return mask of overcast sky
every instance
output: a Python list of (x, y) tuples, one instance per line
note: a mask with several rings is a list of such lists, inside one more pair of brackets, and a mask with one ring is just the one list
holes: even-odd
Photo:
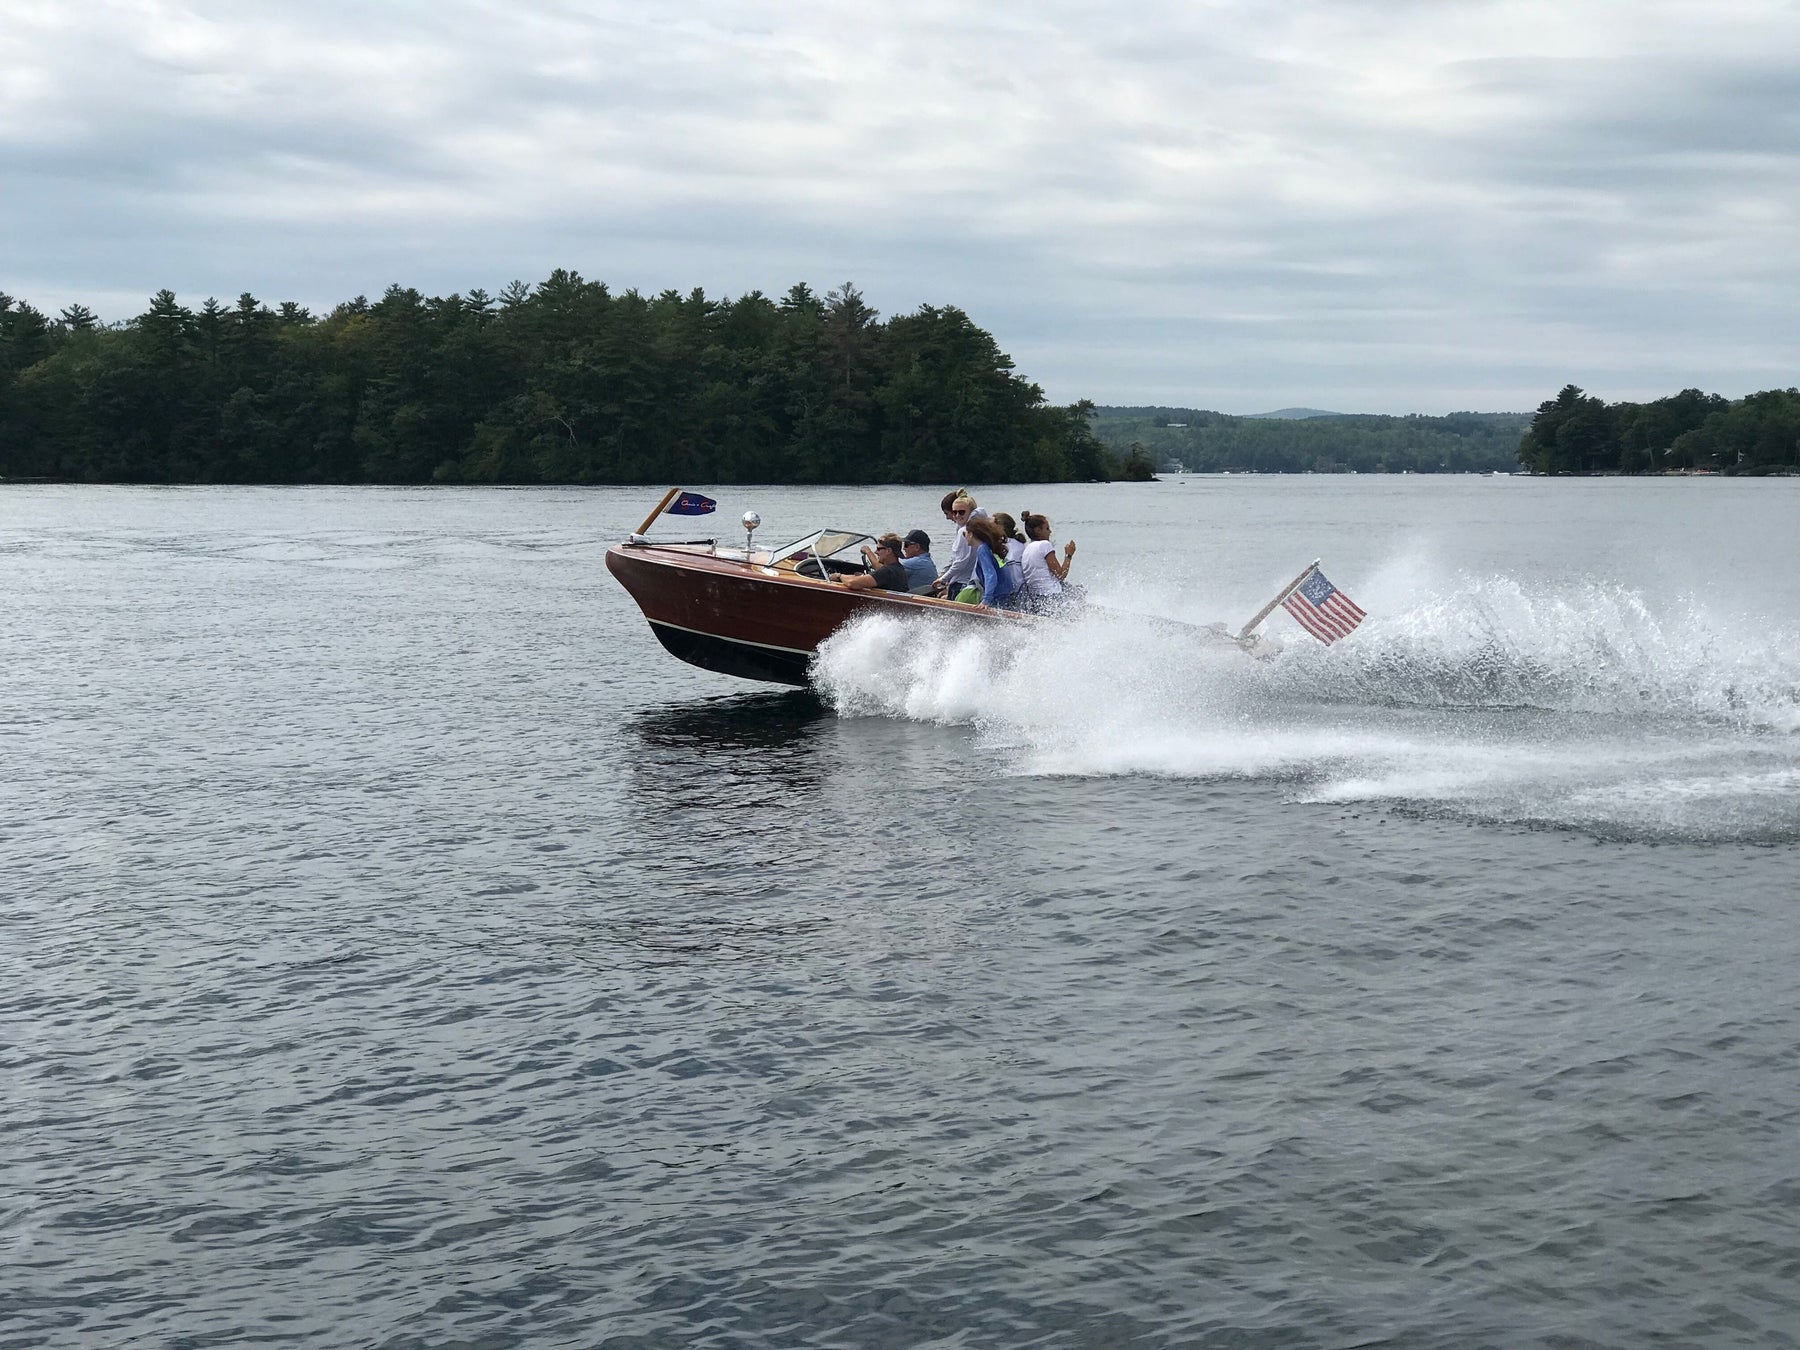
[(231, 0), (0, 0), (0, 288), (51, 313), (79, 300), (110, 321), (132, 317), (165, 285), (184, 299), (293, 299), (318, 310), (398, 281), (433, 295), (542, 279), (555, 267), (642, 292), (700, 287), (716, 297), (854, 282), (884, 316), (945, 303), (965, 309), (1055, 402), (1163, 403), (1247, 414), (1295, 404), (1352, 412), (1530, 410), (1570, 380), (1609, 400), (1654, 398), (1691, 385), (1731, 396), (1800, 382), (1800, 5), (1793, 0), (1181, 0), (1141, 0), (1127, 9), (1072, 0), (744, 3), (727, 0)]

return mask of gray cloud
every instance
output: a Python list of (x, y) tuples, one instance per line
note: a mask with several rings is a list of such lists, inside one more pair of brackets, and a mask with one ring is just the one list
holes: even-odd
[(117, 319), (165, 284), (191, 298), (249, 291), (319, 307), (399, 281), (437, 294), (571, 267), (614, 286), (732, 293), (854, 280), (884, 313), (949, 302), (967, 309), (1053, 398), (1184, 404), (1247, 411), (1300, 402), (1352, 411), (1529, 408), (1571, 379), (1609, 398), (1653, 397), (1692, 384), (1730, 394), (1795, 382), (1800, 196), (1800, 13), (1780, 0), (1558, 6), (1531, 0), (1454, 3), (1150, 3), (1125, 16), (1071, 0), (1034, 7), (701, 0), (666, 15), (618, 1), (531, 3), (111, 3), (14, 6), (0, 49), (0, 287), (52, 310), (78, 299)]

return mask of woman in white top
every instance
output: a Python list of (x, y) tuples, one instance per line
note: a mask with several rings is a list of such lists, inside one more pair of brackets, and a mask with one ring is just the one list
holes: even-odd
[(1021, 555), (1021, 577), (1029, 607), (1036, 610), (1053, 609), (1073, 598), (1072, 588), (1064, 585), (1076, 548), (1073, 538), (1065, 544), (1060, 559), (1050, 538), (1050, 521), (1043, 515), (1023, 511), (1021, 515), (1027, 540)]

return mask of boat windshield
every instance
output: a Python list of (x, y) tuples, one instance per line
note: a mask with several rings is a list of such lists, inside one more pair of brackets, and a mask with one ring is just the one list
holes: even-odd
[(816, 556), (822, 560), (828, 560), (850, 552), (865, 543), (872, 544), (874, 537), (864, 532), (828, 528), (814, 533), (790, 544), (770, 550), (770, 565), (781, 570), (794, 571), (801, 562)]

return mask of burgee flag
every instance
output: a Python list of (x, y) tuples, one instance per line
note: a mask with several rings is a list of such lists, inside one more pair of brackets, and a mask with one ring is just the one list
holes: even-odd
[(698, 516), (710, 513), (716, 510), (716, 502), (708, 497), (683, 491), (676, 498), (666, 509), (666, 514)]
[(1315, 565), (1308, 577), (1283, 601), (1283, 607), (1312, 635), (1327, 645), (1346, 636), (1356, 628), (1365, 616), (1365, 612), (1332, 584)]

